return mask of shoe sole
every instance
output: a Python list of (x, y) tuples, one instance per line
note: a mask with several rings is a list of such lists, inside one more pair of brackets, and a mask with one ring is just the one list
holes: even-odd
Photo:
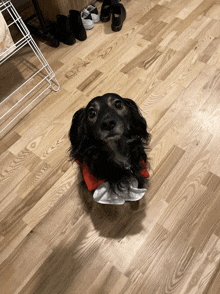
[(85, 26), (84, 27), (86, 30), (90, 30), (94, 28), (94, 24), (93, 26), (87, 26), (89, 27)]
[(102, 16), (101, 14), (100, 19), (102, 22), (106, 22), (110, 21), (110, 19), (111, 15), (107, 16)]
[(113, 26), (115, 27), (111, 26), (112, 31), (117, 32), (121, 30), (123, 25), (117, 27)]

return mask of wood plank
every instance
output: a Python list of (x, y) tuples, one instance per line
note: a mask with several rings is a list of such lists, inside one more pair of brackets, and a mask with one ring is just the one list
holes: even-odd
[[(180, 294), (193, 293), (200, 291), (205, 294), (205, 285), (203, 281), (207, 276), (211, 276), (214, 270), (215, 270), (215, 266), (213, 269), (213, 264), (218, 264), (219, 260), (219, 238), (218, 238), (214, 235), (212, 235), (209, 240), (206, 247), (202, 253), (198, 256), (196, 265), (195, 266), (195, 270), (190, 274), (187, 282), (183, 287), (182, 292), (181, 290)], [(211, 251), (213, 250), (215, 251), (215, 255), (210, 256), (210, 251)]]
[(138, 23), (143, 25), (150, 20), (152, 20), (157, 21), (159, 17), (168, 10), (169, 9), (165, 7), (157, 4), (149, 11), (137, 21)]
[[(105, 293), (112, 294), (159, 294), (163, 293), (184, 294), (219, 294), (220, 236), (220, 150), (220, 107), (219, 103), (220, 89), (220, 0), (122, 0), (127, 16), (120, 31), (112, 33), (111, 22), (95, 24), (93, 30), (87, 31), (87, 39), (70, 46), (61, 43), (57, 49), (37, 39), (37, 44), (53, 69), (61, 87), (58, 92), (48, 92), (27, 112), (22, 120), (16, 121), (0, 143), (0, 293), (11, 294)], [(82, 177), (76, 164), (69, 161), (68, 152), (70, 145), (68, 133), (74, 113), (86, 105), (94, 97), (112, 92), (135, 101), (145, 119), (152, 137), (148, 151), (150, 179), (146, 185), (147, 191), (137, 210), (133, 210), (128, 202), (122, 206), (107, 206), (94, 202), (91, 194), (80, 185)], [(30, 48), (26, 46), (1, 67), (3, 91), (2, 95), (8, 94), (38, 66)], [(19, 93), (4, 105), (3, 111), (20, 98), (23, 93)], [(97, 0), (96, 5), (101, 10), (102, 2)], [(14, 30), (13, 38), (19, 37)]]

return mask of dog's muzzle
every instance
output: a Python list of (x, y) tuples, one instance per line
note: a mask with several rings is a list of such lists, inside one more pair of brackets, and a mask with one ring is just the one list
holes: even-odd
[(116, 117), (113, 117), (109, 114), (105, 116), (101, 119), (99, 131), (100, 139), (104, 141), (115, 140), (115, 141), (120, 139), (123, 134), (125, 129), (124, 124), (122, 120)]

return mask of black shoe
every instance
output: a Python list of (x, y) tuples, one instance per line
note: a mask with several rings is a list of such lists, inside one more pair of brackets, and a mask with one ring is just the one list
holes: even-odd
[(118, 4), (121, 0), (104, 0), (101, 8), (100, 20), (103, 22), (108, 22), (110, 20), (111, 14), (113, 8), (113, 4), (114, 5)]
[(70, 10), (69, 13), (70, 21), (70, 25), (73, 32), (77, 40), (83, 41), (87, 39), (87, 36), (86, 31), (83, 25), (81, 17), (80, 12), (76, 10)]
[(69, 19), (67, 16), (61, 15), (57, 15), (56, 29), (56, 33), (55, 34), (57, 39), (65, 44), (70, 45), (72, 45), (77, 42), (76, 41), (74, 34), (71, 28), (70, 27)]
[(123, 5), (119, 3), (119, 4), (113, 6), (112, 13), (112, 23), (111, 27), (113, 31), (120, 31), (122, 29), (123, 23), (126, 17), (126, 11)]

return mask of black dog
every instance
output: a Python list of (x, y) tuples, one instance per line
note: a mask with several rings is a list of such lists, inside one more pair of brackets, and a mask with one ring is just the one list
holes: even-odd
[[(95, 179), (102, 182), (107, 181), (112, 189), (123, 187), (129, 184), (129, 179), (136, 178), (138, 182), (138, 187), (142, 188), (146, 180), (146, 175), (144, 176), (142, 172), (143, 168), (143, 163), (147, 164), (147, 156), (145, 152), (150, 140), (150, 135), (147, 131), (147, 126), (146, 121), (141, 114), (135, 102), (130, 99), (122, 98), (116, 94), (109, 93), (102, 96), (98, 96), (91, 100), (87, 106), (78, 110), (73, 116), (72, 123), (69, 133), (69, 137), (71, 142), (70, 155), (71, 159), (76, 161), (82, 166), (85, 164), (88, 171)], [(88, 189), (93, 191), (93, 188)]]

